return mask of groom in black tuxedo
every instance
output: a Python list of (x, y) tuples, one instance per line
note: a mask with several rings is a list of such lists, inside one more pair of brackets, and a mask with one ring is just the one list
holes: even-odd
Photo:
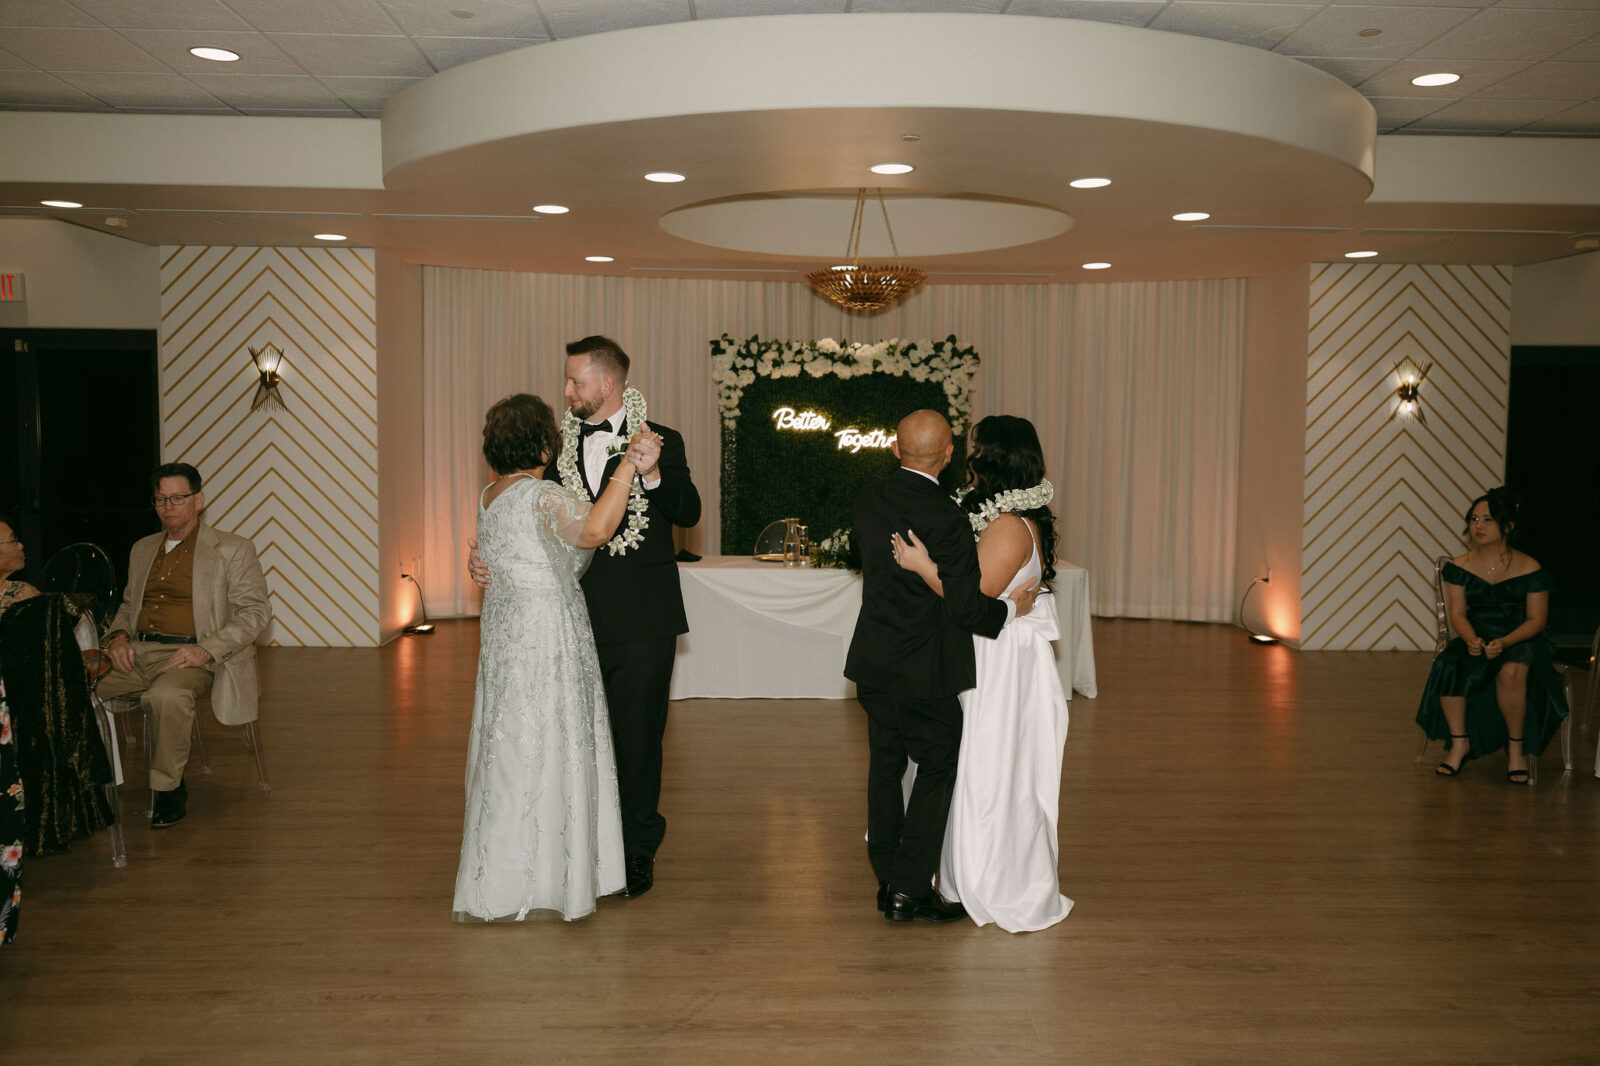
[[(627, 884), (622, 896), (632, 899), (653, 886), (653, 861), (667, 825), (659, 810), (663, 740), (677, 636), (689, 632), (675, 559), (672, 526), (693, 527), (701, 518), (701, 499), (691, 477), (681, 434), (648, 418), (648, 428), (661, 438), (658, 457), (646, 446), (646, 465), (640, 465), (648, 522), (640, 542), (617, 555), (600, 545), (582, 581), (609, 710), (617, 768)], [(613, 339), (592, 335), (566, 345), (564, 395), (569, 409), (583, 423), (576, 457), (578, 473), (592, 500), (600, 494), (622, 458), (612, 450), (644, 427), (627, 424), (623, 398), (630, 366), (629, 358)], [(486, 587), (488, 574), (473, 551), (468, 567), (480, 585)], [(548, 463), (545, 479), (560, 480), (556, 462)], [(627, 528), (626, 516), (616, 532)]]
[[(979, 564), (970, 521), (938, 484), (937, 477), (953, 456), (950, 424), (936, 411), (921, 410), (900, 421), (892, 448), (902, 464), (889, 478), (865, 486), (855, 498), (854, 529), (862, 560), (862, 605), (847, 657), (845, 676), (857, 684), (858, 700), (867, 714), (870, 751), (868, 794), (868, 853), (879, 882), (878, 906), (890, 921), (952, 922), (966, 916), (963, 906), (943, 900), (931, 885), (939, 862), (953, 789), (962, 728), (959, 693), (975, 685), (973, 633), (993, 639), (1011, 617), (1030, 611), (1036, 588), (1020, 589), (1011, 600), (995, 599), (981, 593)], [(921, 539), (937, 566), (944, 596), (934, 593), (915, 572), (900, 569), (893, 557), (890, 535), (912, 531)], [(909, 800), (903, 799), (902, 782), (909, 758), (917, 762), (917, 774)]]

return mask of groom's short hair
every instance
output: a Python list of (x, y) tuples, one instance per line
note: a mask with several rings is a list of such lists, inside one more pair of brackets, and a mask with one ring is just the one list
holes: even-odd
[(566, 344), (566, 356), (587, 355), (591, 358), (591, 364), (622, 382), (627, 382), (630, 366), (629, 357), (613, 339), (600, 335), (594, 335)]

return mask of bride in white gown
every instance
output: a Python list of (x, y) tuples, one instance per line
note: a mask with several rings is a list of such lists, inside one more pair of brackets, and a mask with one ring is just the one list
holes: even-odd
[(617, 779), (608, 715), (588, 613), (578, 581), (596, 546), (610, 538), (624, 516), (636, 461), (656, 443), (648, 432), (636, 435), (605, 491), (596, 502), (541, 477), (544, 467), (556, 458), (561, 440), (552, 409), (537, 397), (518, 393), (495, 404), (486, 415), (483, 454), (499, 477), (480, 496), (477, 523), (478, 551), (495, 576), (481, 604), (479, 665), (468, 753), (465, 826), (453, 906), (456, 921), (500, 921), (555, 914), (570, 921), (593, 913), (598, 898), (624, 888), (625, 878)]
[[(1063, 751), (1069, 716), (1050, 641), (1059, 638), (1054, 596), (1042, 590), (1029, 614), (1009, 622), (994, 641), (975, 636), (976, 686), (960, 695), (964, 718), (957, 774), (941, 861), (940, 890), (947, 899), (960, 900), (978, 926), (993, 923), (1010, 932), (1036, 931), (1063, 921), (1074, 905), (1059, 889), (1058, 811)], [(969, 488), (961, 501), (977, 532), (983, 593), (999, 597), (1036, 580), (1046, 583), (1054, 576), (1054, 518), (1047, 506), (1052, 496), (1036, 431), (1026, 419), (991, 415), (973, 428)], [(918, 572), (938, 592), (937, 569), (913, 534), (910, 544), (897, 539), (896, 556), (902, 567)]]

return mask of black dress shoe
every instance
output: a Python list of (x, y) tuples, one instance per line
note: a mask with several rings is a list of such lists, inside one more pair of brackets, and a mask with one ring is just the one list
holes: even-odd
[(894, 922), (910, 922), (917, 918), (934, 923), (946, 923), (958, 921), (968, 916), (964, 906), (958, 902), (948, 902), (935, 893), (916, 898), (892, 890), (888, 895), (884, 912), (887, 919)]
[(173, 790), (155, 793), (151, 817), (151, 828), (165, 828), (181, 822), (186, 816), (186, 786), (181, 779), (179, 785)]
[(618, 895), (623, 898), (635, 898), (649, 891), (653, 884), (653, 857), (634, 857), (626, 859), (626, 887)]

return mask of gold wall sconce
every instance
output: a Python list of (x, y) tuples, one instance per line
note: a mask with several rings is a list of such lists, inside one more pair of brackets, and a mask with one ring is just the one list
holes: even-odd
[(1431, 363), (1418, 371), (1414, 366), (1396, 365), (1395, 372), (1399, 382), (1395, 390), (1396, 404), (1390, 416), (1391, 421), (1397, 416), (1403, 419), (1415, 419), (1425, 425), (1426, 421), (1420, 398), (1420, 387), (1431, 368)]
[(251, 407), (252, 412), (263, 406), (267, 407), (269, 412), (275, 407), (280, 410), (286, 410), (285, 404), (277, 390), (281, 382), (279, 371), (283, 357), (282, 350), (269, 342), (261, 348), (247, 347), (259, 376), (259, 381)]

